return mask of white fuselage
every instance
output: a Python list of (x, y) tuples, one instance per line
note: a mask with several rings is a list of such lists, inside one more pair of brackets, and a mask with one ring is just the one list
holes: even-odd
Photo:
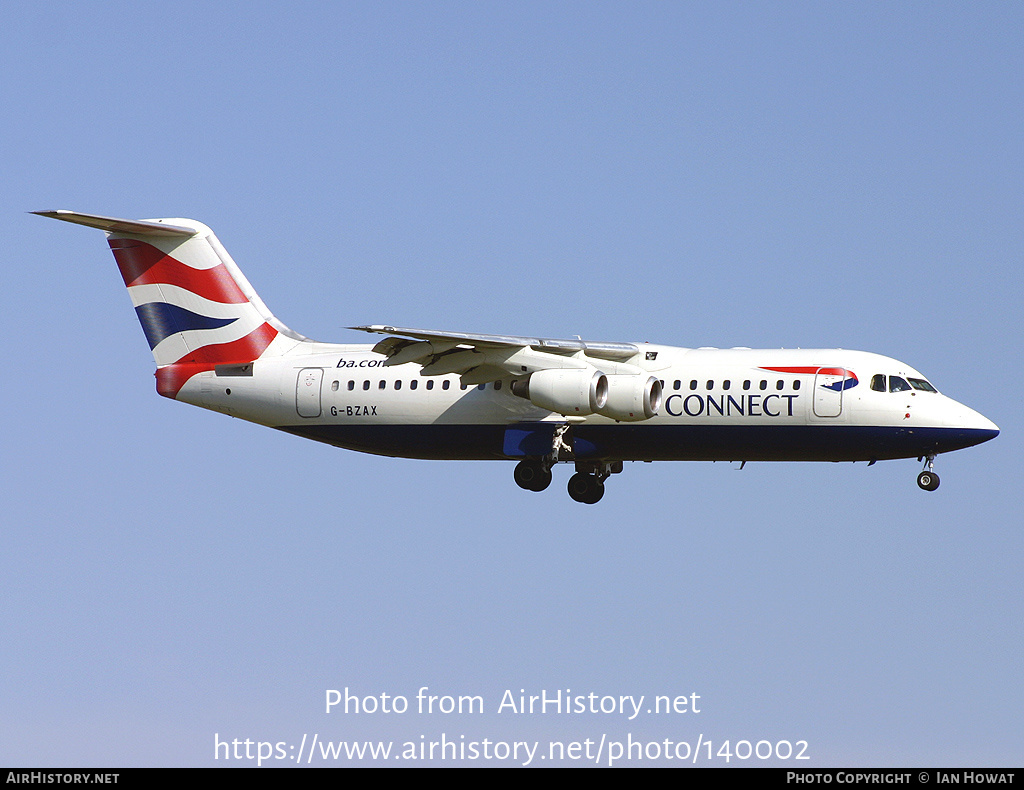
[(928, 459), (917, 484), (928, 491), (939, 487), (931, 463), (937, 454), (975, 445), (997, 436), (996, 426), (976, 412), (938, 393), (918, 372), (896, 360), (869, 353), (840, 350), (685, 349), (646, 344), (479, 334), (373, 325), (350, 328), (385, 337), (373, 346), (317, 343), (289, 329), (271, 313), (208, 226), (182, 217), (138, 221), (55, 209), (40, 215), (104, 230), (156, 364), (159, 394), (336, 446), (383, 455), (417, 458), (518, 460), (514, 476), (519, 487), (538, 492), (549, 486), (554, 463), (576, 463), (567, 491), (574, 500), (593, 505), (603, 496), (605, 478), (622, 470), (622, 461), (687, 460), (778, 460), (865, 461), (913, 457)]
[[(937, 392), (918, 389), (879, 391), (870, 387), (873, 376), (923, 380), (921, 374), (898, 360), (870, 353), (844, 350), (689, 349), (639, 344), (641, 352), (630, 363), (662, 379), (662, 405), (655, 417), (639, 422), (620, 422), (595, 414), (571, 420), (577, 457), (625, 460), (872, 460), (929, 455), (976, 444), (998, 429), (982, 415)], [(510, 377), (476, 385), (461, 385), (459, 375), (424, 376), (420, 364), (385, 365), (387, 358), (366, 345), (305, 344), (297, 344), (294, 353), (255, 362), (242, 376), (237, 369), (206, 372), (192, 378), (177, 395), (180, 400), (338, 446), (387, 455), (426, 458), (519, 458), (536, 453), (508, 447), (505, 431), (543, 423), (564, 423), (566, 419), (512, 393)]]

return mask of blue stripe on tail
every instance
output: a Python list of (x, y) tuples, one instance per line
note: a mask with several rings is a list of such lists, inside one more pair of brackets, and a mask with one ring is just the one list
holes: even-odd
[(231, 324), (239, 318), (215, 318), (198, 314), (175, 305), (163, 302), (153, 302), (140, 305), (135, 309), (151, 349), (171, 335), (189, 330), (215, 329)]

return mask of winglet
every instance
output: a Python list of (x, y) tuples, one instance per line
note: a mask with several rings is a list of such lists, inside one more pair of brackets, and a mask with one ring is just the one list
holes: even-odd
[(179, 236), (183, 237), (194, 236), (199, 229), (164, 224), (159, 221), (129, 220), (74, 212), (67, 210), (50, 210), (48, 211), (34, 211), (29, 213), (100, 229), (108, 233), (120, 233), (155, 236)]

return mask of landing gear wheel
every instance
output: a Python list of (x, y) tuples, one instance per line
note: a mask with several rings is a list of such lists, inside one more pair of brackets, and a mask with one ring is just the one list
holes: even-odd
[(570, 479), (567, 486), (570, 497), (575, 501), (586, 504), (596, 504), (604, 495), (604, 483), (594, 475), (580, 472), (573, 475)]
[(543, 491), (550, 485), (552, 478), (551, 471), (544, 468), (539, 462), (531, 460), (523, 460), (516, 465), (514, 472), (515, 483), (524, 489), (537, 492)]
[(940, 481), (938, 475), (930, 471), (923, 471), (918, 475), (917, 482), (920, 488), (929, 491), (934, 491), (939, 487)]

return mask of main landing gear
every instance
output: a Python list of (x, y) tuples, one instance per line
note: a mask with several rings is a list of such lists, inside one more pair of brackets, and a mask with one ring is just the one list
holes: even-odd
[(934, 491), (939, 487), (940, 481), (939, 476), (933, 472), (935, 455), (928, 455), (925, 461), (925, 469), (918, 475), (917, 482), (920, 488), (927, 491)]
[[(543, 456), (526, 458), (518, 463), (514, 471), (515, 482), (523, 489), (539, 492), (547, 489), (552, 480), (552, 467), (559, 462), (574, 461), (571, 440), (567, 441), (570, 425), (566, 423), (556, 427), (552, 436), (552, 451)], [(604, 496), (604, 481), (612, 474), (621, 472), (623, 467), (622, 461), (575, 461), (575, 474), (568, 480), (568, 493), (573, 500), (585, 504), (596, 504)]]
[(523, 489), (539, 492), (544, 490), (551, 484), (552, 474), (549, 467), (545, 465), (543, 459), (526, 459), (518, 463), (514, 471), (515, 482)]
[[(570, 497), (575, 501), (586, 504), (596, 504), (604, 495), (604, 482), (611, 474), (622, 472), (622, 461), (614, 462), (576, 462), (576, 473), (569, 479), (567, 488)], [(547, 489), (552, 480), (551, 468), (547, 464), (548, 458), (530, 458), (519, 462), (514, 471), (515, 482), (523, 489), (539, 492)]]
[(580, 472), (576, 472), (569, 480), (567, 485), (569, 496), (575, 501), (586, 504), (595, 504), (603, 497), (605, 489), (604, 484), (607, 474)]

